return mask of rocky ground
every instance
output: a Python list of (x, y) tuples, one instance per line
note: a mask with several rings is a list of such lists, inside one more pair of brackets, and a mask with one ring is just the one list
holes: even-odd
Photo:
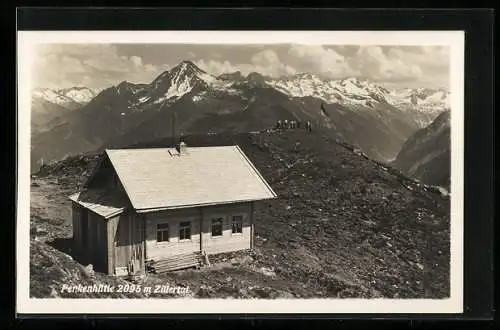
[[(196, 270), (185, 270), (162, 275), (150, 275), (142, 281), (142, 285), (168, 284), (190, 287), (189, 295), (200, 298), (219, 297), (234, 298), (327, 297), (444, 298), (449, 296), (450, 230), (449, 196), (441, 194), (439, 190), (409, 179), (392, 169), (368, 159), (356, 149), (328, 139), (318, 134), (297, 131), (251, 134), (186, 137), (187, 146), (238, 144), (266, 178), (278, 195), (278, 199), (257, 204), (255, 229), (255, 250), (211, 256), (212, 266)], [(66, 196), (77, 191), (97, 161), (97, 156), (78, 156), (44, 168), (32, 178), (31, 222), (33, 234), (36, 230), (38, 241), (31, 240), (31, 294), (36, 297), (54, 296), (57, 286), (70, 278), (75, 282), (101, 282), (118, 280), (101, 274), (86, 277), (81, 273), (82, 266), (69, 258), (71, 230), (69, 203)], [(164, 142), (156, 141), (142, 146), (162, 146)]]

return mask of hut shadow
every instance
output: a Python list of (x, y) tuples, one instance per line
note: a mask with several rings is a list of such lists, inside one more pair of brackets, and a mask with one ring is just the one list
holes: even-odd
[(74, 247), (73, 238), (55, 238), (55, 239), (49, 242), (47, 242), (47, 244), (60, 251), (68, 255), (77, 260), (78, 260), (77, 256), (75, 254)]

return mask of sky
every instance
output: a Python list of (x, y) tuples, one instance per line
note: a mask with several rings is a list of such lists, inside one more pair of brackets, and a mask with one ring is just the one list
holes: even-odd
[(449, 48), (444, 46), (361, 46), (285, 44), (267, 45), (137, 44), (104, 44), (48, 44), (38, 45), (32, 71), (35, 88), (66, 88), (76, 86), (84, 86), (97, 89), (104, 89), (125, 81), (136, 83), (149, 83), (161, 73), (172, 68), (184, 60), (190, 60), (202, 69), (214, 75), (239, 71), (245, 75), (251, 72), (256, 72), (275, 78), (306, 72), (313, 73), (332, 79), (339, 79), (352, 76), (365, 78), (385, 87), (392, 88), (449, 88)]

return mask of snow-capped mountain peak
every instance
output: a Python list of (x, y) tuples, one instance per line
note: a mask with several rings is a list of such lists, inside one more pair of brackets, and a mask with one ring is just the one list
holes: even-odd
[(319, 98), (328, 103), (338, 103), (350, 105), (355, 105), (370, 106), (374, 102), (386, 102), (384, 95), (387, 91), (382, 87), (374, 84), (365, 79), (353, 77), (336, 80), (331, 80), (322, 78), (317, 75), (309, 73), (302, 73), (287, 79), (278, 79), (268, 82), (269, 85), (293, 97), (304, 97), (309, 96)]
[(422, 111), (434, 111), (437, 109), (445, 110), (450, 108), (449, 92), (442, 89), (432, 89), (426, 88), (410, 89), (406, 88), (406, 89), (390, 91), (389, 96), (392, 103), (397, 106), (406, 108), (419, 109)]
[(137, 103), (132, 106), (136, 108), (142, 104), (157, 104), (165, 101), (172, 102), (193, 91), (212, 89), (210, 90), (223, 90), (230, 91), (233, 82), (228, 80), (220, 79), (208, 73), (196, 66), (193, 62), (185, 60), (180, 63), (171, 69), (162, 73), (146, 88), (138, 99)]
[(182, 80), (191, 79), (196, 79), (208, 84), (213, 83), (218, 78), (210, 74), (201, 69), (192, 62), (187, 60), (185, 60), (175, 67), (170, 70), (168, 75), (170, 79), (178, 81)]
[(73, 108), (77, 106), (86, 104), (87, 103), (98, 94), (98, 90), (93, 90), (87, 87), (76, 86), (78, 87), (73, 87), (60, 89), (40, 88), (34, 89), (33, 93), (33, 97), (52, 103), (66, 107)]
[(161, 84), (168, 88), (164, 93), (164, 98), (168, 99), (181, 97), (192, 90), (196, 85), (208, 85), (217, 80), (217, 78), (207, 73), (199, 68), (193, 63), (190, 61), (184, 61), (168, 72), (168, 74), (164, 76), (164, 80), (168, 80)]
[(403, 110), (409, 108), (420, 111), (427, 112), (439, 112), (449, 108), (449, 95), (448, 91), (423, 88), (398, 90), (390, 90), (362, 77), (350, 77), (335, 80), (322, 78), (317, 75), (309, 73), (301, 73), (286, 79), (277, 79), (266, 82), (271, 86), (292, 97), (304, 97), (309, 96), (321, 99), (327, 103), (336, 103), (349, 106), (351, 105), (372, 108), (378, 103), (390, 104)]
[(88, 88), (89, 87), (77, 86), (79, 87), (74, 87), (62, 89), (58, 90), (59, 94), (61, 94), (65, 96), (70, 98), (76, 102), (83, 104), (87, 103), (99, 93), (97, 92), (99, 91)]
[(388, 92), (385, 88), (374, 83), (365, 78), (355, 77), (350, 77), (345, 79), (337, 80), (333, 81), (332, 86), (336, 86), (340, 90), (348, 94), (356, 94), (363, 95), (369, 97), (375, 98), (375, 100), (381, 102), (383, 99), (385, 102), (385, 96)]
[(74, 100), (67, 96), (58, 92), (59, 91), (47, 88), (38, 88), (33, 91), (33, 96), (40, 99), (44, 100), (44, 101), (60, 105), (63, 105), (74, 102)]

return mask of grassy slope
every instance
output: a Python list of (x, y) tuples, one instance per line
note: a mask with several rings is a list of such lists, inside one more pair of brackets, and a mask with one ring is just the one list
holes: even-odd
[[(441, 298), (449, 296), (449, 199), (430, 189), (402, 176), (397, 172), (369, 160), (334, 142), (326, 140), (316, 133), (294, 132), (253, 135), (186, 137), (187, 144), (193, 146), (239, 144), (279, 195), (276, 201), (258, 203), (256, 210), (256, 247), (254, 252), (241, 252), (217, 257), (218, 262), (212, 268), (174, 273), (160, 277), (152, 276), (147, 280), (151, 283), (165, 282), (189, 285), (197, 297), (360, 297)], [(85, 178), (77, 173), (84, 170), (77, 157), (58, 168), (47, 169), (48, 176), (39, 179), (42, 183), (38, 190), (47, 182), (57, 177), (59, 190), (55, 195), (76, 191), (78, 182)], [(56, 199), (55, 205), (48, 203), (46, 207), (60, 209), (65, 202)], [(163, 146), (162, 141), (140, 146)], [(33, 222), (47, 223), (43, 218)], [(298, 149), (294, 150), (296, 142), (300, 142)]]

